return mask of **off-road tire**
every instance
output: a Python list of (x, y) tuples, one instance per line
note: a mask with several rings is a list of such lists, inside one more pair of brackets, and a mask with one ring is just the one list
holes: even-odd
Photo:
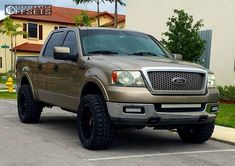
[(34, 100), (31, 89), (29, 85), (22, 85), (20, 89), (19, 89), (17, 102), (18, 110), (18, 114), (21, 121), (21, 122), (26, 123), (35, 123), (39, 122), (42, 110), (42, 108), (41, 104)]
[(214, 121), (212, 122), (201, 124), (196, 125), (182, 129), (178, 129), (178, 134), (181, 139), (185, 142), (192, 143), (203, 143), (207, 141), (211, 138), (211, 136), (213, 133), (214, 129), (214, 125), (215, 125)]
[(86, 148), (92, 150), (106, 149), (107, 148), (111, 145), (114, 135), (114, 127), (110, 119), (110, 117), (108, 113), (106, 104), (104, 100), (101, 96), (97, 95), (87, 95), (83, 97), (78, 110), (77, 117), (77, 129), (81, 144)]

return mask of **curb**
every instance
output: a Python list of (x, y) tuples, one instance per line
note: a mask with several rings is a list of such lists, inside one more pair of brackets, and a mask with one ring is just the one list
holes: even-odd
[(227, 144), (231, 145), (235, 145), (235, 142), (230, 141), (217, 138), (211, 137), (211, 140), (214, 141)]
[(235, 145), (235, 142), (230, 141), (217, 138), (211, 137), (211, 140), (216, 141), (221, 143), (225, 143), (231, 145)]

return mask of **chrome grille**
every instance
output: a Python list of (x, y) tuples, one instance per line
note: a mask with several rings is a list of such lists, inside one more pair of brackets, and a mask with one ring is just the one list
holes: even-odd
[[(190, 94), (188, 93), (195, 94), (201, 94), (205, 93), (205, 81), (206, 81), (205, 77), (206, 77), (205, 73), (190, 72), (170, 71), (148, 71), (147, 74), (153, 90), (158, 93), (167, 94), (173, 94), (171, 93), (178, 94)], [(185, 82), (181, 84), (182, 83), (176, 84), (173, 80), (177, 78), (181, 78), (185, 80)]]

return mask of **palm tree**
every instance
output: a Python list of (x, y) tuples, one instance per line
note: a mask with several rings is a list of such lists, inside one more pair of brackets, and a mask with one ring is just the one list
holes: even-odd
[(75, 24), (75, 26), (85, 26), (90, 27), (91, 25), (91, 20), (89, 16), (88, 16), (86, 12), (82, 12), (79, 16), (75, 16), (74, 18)]
[(126, 4), (122, 1), (124, 0), (107, 0), (112, 3), (113, 1), (115, 4), (115, 12), (114, 23), (114, 27), (117, 28), (118, 20), (118, 2), (121, 6), (125, 6)]
[(16, 37), (19, 35), (25, 34), (25, 32), (17, 30), (22, 26), (19, 24), (14, 24), (13, 20), (9, 17), (6, 17), (2, 23), (0, 31), (1, 34), (5, 34), (10, 37), (11, 47), (11, 69), (13, 72), (15, 68), (16, 54), (16, 49), (14, 50), (15, 52), (15, 58), (13, 55), (13, 37), (15, 40), (15, 48), (17, 43), (16, 41)]
[(100, 10), (99, 5), (100, 7), (100, 2), (103, 2), (103, 4), (105, 0), (73, 0), (76, 4), (87, 3), (89, 3), (96, 2), (97, 6), (97, 24), (99, 28), (100, 24), (100, 17), (99, 19)]
[(13, 69), (15, 72), (16, 62), (16, 53), (17, 49), (16, 51), (17, 41), (17, 36), (22, 35), (26, 36), (29, 35), (25, 32), (17, 29), (21, 27), (21, 25), (19, 24), (15, 24), (13, 25), (13, 29), (12, 33), (14, 38), (15, 44), (14, 48), (15, 46), (14, 53), (13, 65)]

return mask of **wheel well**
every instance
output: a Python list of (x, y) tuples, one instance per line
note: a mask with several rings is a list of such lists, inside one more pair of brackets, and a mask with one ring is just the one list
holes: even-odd
[(88, 82), (84, 87), (81, 94), (81, 98), (85, 96), (85, 95), (92, 94), (97, 94), (103, 97), (103, 94), (98, 85), (92, 82)]
[(23, 77), (21, 80), (21, 85), (29, 85), (29, 81), (28, 81), (27, 77)]

